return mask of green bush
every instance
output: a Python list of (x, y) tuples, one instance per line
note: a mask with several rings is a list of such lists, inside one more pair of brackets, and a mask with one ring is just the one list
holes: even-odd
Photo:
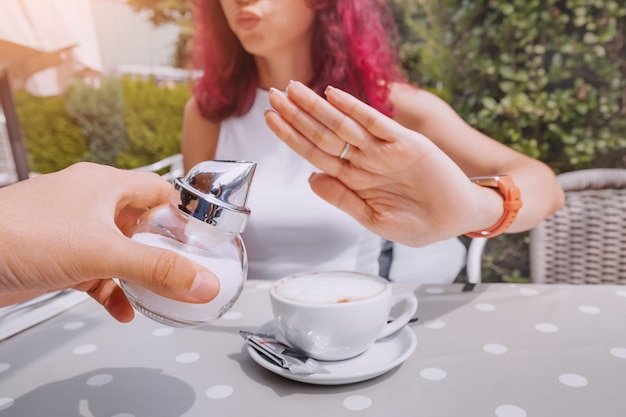
[(16, 109), (31, 171), (42, 173), (47, 173), (57, 171), (84, 159), (89, 151), (88, 144), (79, 127), (67, 114), (65, 108), (65, 101), (63, 97), (50, 97), (44, 98), (32, 96), (22, 91), (15, 95)]
[(28, 155), (30, 168), (34, 172), (46, 173), (59, 170), (79, 161), (92, 161), (128, 169), (149, 164), (170, 155), (180, 152), (180, 140), (184, 105), (190, 95), (188, 84), (182, 83), (167, 87), (160, 86), (153, 80), (104, 77), (99, 88), (93, 88), (78, 80), (62, 97), (38, 98), (21, 91), (16, 97), (16, 107)]
[(94, 88), (85, 84), (81, 81), (76, 81), (66, 94), (66, 109), (71, 118), (75, 120), (80, 127), (89, 144), (90, 152), (86, 160), (102, 164), (115, 165), (115, 157), (123, 150), (127, 143), (126, 128), (124, 124), (124, 105), (121, 84), (117, 78), (103, 77), (98, 88)]
[(171, 155), (180, 152), (180, 140), (182, 128), (182, 120), (184, 105), (190, 96), (190, 92), (187, 84), (182, 83), (165, 86), (159, 86), (154, 79), (133, 79), (129, 77), (123, 80), (123, 91), (125, 107), (124, 117), (127, 129), (128, 145), (116, 158), (116, 165), (123, 168), (132, 168), (152, 163)]
[(393, 0), (403, 39), (400, 51), (404, 66), (411, 79), (442, 96), (474, 127), (526, 154), (544, 161), (558, 172), (595, 166), (606, 161), (606, 153), (623, 152), (626, 146), (626, 4), (612, 0), (492, 0), (488, 2), (465, 0)]

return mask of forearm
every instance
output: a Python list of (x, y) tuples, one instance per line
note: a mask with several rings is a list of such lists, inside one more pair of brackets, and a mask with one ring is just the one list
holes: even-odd
[(6, 238), (9, 234), (7, 225), (0, 220), (0, 248), (3, 248), (0, 252), (0, 307), (6, 306), (27, 300), (40, 295), (45, 291), (39, 290), (26, 290), (24, 284), (21, 279), (22, 277), (16, 273), (15, 268), (11, 268), (12, 261), (10, 258), (15, 254), (9, 245), (23, 245), (23, 243), (13, 237), (9, 243)]
[[(403, 120), (409, 127), (426, 135), (462, 169), (468, 177), (498, 175), (507, 175), (511, 177), (521, 192), (522, 207), (515, 221), (505, 232), (516, 233), (531, 229), (546, 217), (555, 212), (563, 205), (564, 196), (554, 174), (550, 168), (540, 161), (527, 156), (487, 136), (471, 127), (456, 114), (450, 106), (429, 94), (421, 91), (414, 94), (412, 98), (421, 103), (422, 113), (416, 116), (413, 112), (405, 111)], [(492, 195), (483, 191), (482, 195), (485, 200), (481, 202), (481, 213), (474, 214), (476, 218), (482, 214), (491, 217), (491, 225), (495, 224), (503, 213), (502, 198), (493, 199), (494, 190), (490, 190)], [(494, 217), (494, 203), (497, 211)]]
[(535, 160), (509, 167), (503, 173), (511, 176), (520, 190), (523, 205), (515, 221), (506, 232), (509, 233), (515, 233), (530, 230), (545, 218), (559, 210), (562, 206), (564, 201), (564, 194), (556, 179), (556, 177), (548, 166)]

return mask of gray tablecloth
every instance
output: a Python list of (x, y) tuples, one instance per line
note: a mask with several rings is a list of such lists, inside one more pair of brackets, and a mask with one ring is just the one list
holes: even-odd
[(622, 417), (626, 415), (626, 288), (617, 286), (565, 286), (490, 284), (479, 285), (471, 292), (462, 292), (462, 285), (402, 285), (414, 289), (419, 299), (418, 322), (410, 326), (418, 340), (415, 352), (401, 365), (376, 378), (348, 385), (322, 386), (288, 380), (265, 369), (252, 360), (237, 330), (254, 330), (271, 319), (267, 282), (251, 281), (230, 313), (214, 324), (198, 329), (169, 329), (140, 315), (130, 324), (117, 324), (97, 303), (89, 301), (0, 343), (0, 416), (23, 417), (110, 417), (299, 416), (442, 416), (553, 417), (564, 416)]

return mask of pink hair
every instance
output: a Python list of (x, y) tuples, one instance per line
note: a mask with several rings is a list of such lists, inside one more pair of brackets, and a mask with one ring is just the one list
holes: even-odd
[[(308, 0), (310, 6), (317, 12), (313, 30), (312, 60), (315, 64), (313, 80), (303, 80), (321, 96), (328, 85), (343, 89), (388, 115), (393, 111), (388, 101), (389, 83), (404, 80), (399, 68), (396, 54), (391, 43), (391, 35), (396, 35), (395, 24), (386, 0)], [(203, 74), (194, 87), (194, 96), (204, 117), (213, 121), (220, 121), (230, 116), (245, 114), (252, 105), (258, 85), (258, 79), (254, 57), (246, 52), (228, 25), (218, 0), (196, 0), (196, 22), (195, 55), (196, 66), (203, 70)], [(391, 28), (389, 33), (384, 27)]]

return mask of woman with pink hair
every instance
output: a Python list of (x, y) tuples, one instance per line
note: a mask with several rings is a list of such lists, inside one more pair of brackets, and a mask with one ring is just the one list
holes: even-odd
[[(315, 167), (280, 140), (295, 134), (323, 142), (330, 137), (325, 126), (306, 113), (317, 109), (299, 108), (281, 93), (297, 84), (321, 97), (328, 86), (332, 86), (371, 106), (380, 116), (397, 122), (414, 133), (418, 132), (431, 139), (434, 150), (427, 155), (422, 152), (406, 155), (406, 161), (398, 161), (398, 171), (406, 171), (413, 162), (427, 166), (441, 162), (441, 170), (453, 184), (462, 180), (469, 184), (458, 197), (441, 189), (426, 189), (439, 205), (432, 227), (409, 243), (423, 245), (472, 230), (499, 233), (519, 216), (515, 224), (527, 228), (560, 207), (562, 195), (552, 172), (544, 165), (504, 146), (468, 126), (439, 98), (408, 84), (401, 74), (392, 42), (395, 32), (389, 6), (385, 0), (198, 0), (196, 4), (196, 61), (203, 74), (194, 87), (194, 94), (185, 107), (182, 146), (185, 169), (207, 159), (244, 159), (259, 162), (248, 201), (253, 214), (243, 236), (249, 254), (249, 277), (274, 279), (294, 273), (335, 269), (377, 273), (380, 236), (386, 232), (333, 206), (341, 204), (325, 196), (322, 200), (310, 188), (307, 181)], [(470, 183), (467, 175), (488, 175), (506, 173), (512, 176), (524, 195), (524, 210), (519, 211), (520, 201), (510, 203), (502, 216), (502, 199), (497, 192)], [(356, 154), (340, 135), (335, 135), (322, 148), (325, 154), (347, 165)], [(355, 120), (347, 119), (344, 131), (364, 135), (362, 128), (349, 125)], [(271, 111), (266, 119), (270, 96), (284, 118)], [(384, 207), (378, 206), (376, 214), (384, 216)], [(308, 100), (312, 105), (320, 107), (316, 100)]]

